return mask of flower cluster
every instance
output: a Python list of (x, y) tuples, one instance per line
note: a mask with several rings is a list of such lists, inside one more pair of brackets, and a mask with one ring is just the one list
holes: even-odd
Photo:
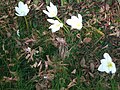
[[(65, 26), (63, 24), (57, 16), (58, 11), (57, 13), (57, 7), (55, 5), (54, 6), (52, 2), (50, 2), (50, 6), (47, 6), (47, 10), (49, 11), (43, 10), (43, 11), (47, 16), (48, 14), (48, 17), (52, 18), (54, 17), (59, 20), (47, 19), (48, 23), (49, 22), (53, 24), (54, 25), (52, 25), (48, 28), (52, 30), (52, 32), (56, 32), (57, 31), (62, 27)], [(67, 24), (71, 26), (71, 29), (76, 29), (80, 30), (82, 27), (82, 17), (79, 13), (78, 16), (79, 17), (73, 16), (72, 15), (70, 20), (69, 18), (66, 22)]]
[[(47, 6), (47, 10), (48, 11), (44, 10), (43, 11), (50, 19), (47, 19), (48, 22), (52, 24), (49, 28), (50, 29), (51, 29), (53, 33), (59, 30), (60, 30), (60, 27), (61, 29), (64, 25), (62, 22), (57, 16), (58, 11), (56, 6), (52, 4), (54, 3), (50, 2), (50, 6)], [(113, 73), (112, 74), (116, 72), (116, 67), (114, 62), (112, 62), (112, 59), (108, 53), (104, 53), (104, 59), (101, 60), (101, 63), (99, 67), (98, 66), (98, 71), (109, 73)], [(76, 29), (80, 30), (81, 29), (83, 25), (82, 24), (82, 17), (79, 13), (77, 18), (77, 16), (71, 16), (71, 19), (67, 19), (66, 22), (70, 27), (71, 25), (71, 29)], [(18, 3), (18, 7), (15, 7), (15, 9), (17, 13), (14, 13), (18, 16), (26, 16), (28, 14), (29, 10), (28, 6), (22, 2), (21, 1)], [(27, 48), (30, 53), (31, 49), (32, 48)], [(17, 32), (18, 37), (19, 35), (20, 37), (19, 33), (19, 29)], [(56, 20), (52, 19), (50, 18), (54, 18), (58, 20)]]

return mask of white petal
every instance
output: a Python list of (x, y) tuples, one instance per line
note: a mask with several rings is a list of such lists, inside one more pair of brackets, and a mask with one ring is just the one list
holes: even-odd
[(52, 2), (50, 2), (50, 6), (53, 12), (56, 13), (57, 13), (57, 7), (55, 5), (54, 6)]
[(54, 25), (52, 25), (48, 28), (50, 29), (54, 28)]
[(49, 19), (47, 20), (52, 23), (54, 24), (52, 25), (48, 28), (52, 30), (52, 32), (55, 32), (59, 30), (61, 26), (62, 27), (64, 25), (57, 20)]
[(82, 18), (81, 14), (78, 14), (78, 19), (79, 17), (80, 22), (82, 22)]
[(56, 19), (54, 23), (56, 24), (60, 24), (61, 23), (57, 20)]
[(47, 21), (51, 23), (55, 23), (55, 20), (51, 19), (47, 19)]
[(113, 66), (111, 70), (112, 73), (115, 73), (116, 71), (116, 67), (114, 63), (112, 61), (112, 66)]
[(103, 55), (106, 60), (108, 61), (112, 61), (112, 59), (108, 53), (104, 53), (104, 55)]
[(26, 16), (29, 11), (27, 4), (24, 4), (24, 3), (20, 1), (18, 4), (18, 7), (15, 7), (15, 9), (17, 13), (14, 13), (18, 16)]
[(26, 9), (26, 11), (24, 11), (24, 15), (26, 16), (28, 14), (29, 10), (30, 9)]
[(104, 69), (106, 73), (111, 73), (109, 72), (114, 73), (116, 72), (116, 68), (114, 63), (112, 62), (111, 61), (112, 67), (108, 67), (108, 64), (104, 65), (106, 67)]
[(57, 7), (55, 6), (54, 8), (54, 12), (56, 15), (57, 17)]
[(20, 11), (21, 10), (17, 7), (15, 7), (15, 10), (18, 14)]
[(24, 6), (24, 4), (21, 0), (18, 4), (19, 9), (20, 8), (23, 8)]
[(76, 29), (80, 30), (82, 27), (82, 20), (81, 22), (82, 17), (79, 15), (80, 19), (75, 16), (72, 16), (71, 19), (69, 19), (65, 22), (72, 27), (72, 30), (73, 28)]
[(52, 11), (51, 7), (47, 6), (47, 9), (49, 13)]
[(48, 28), (52, 30), (52, 34), (53, 33), (57, 31), (59, 30), (57, 29), (56, 29), (55, 25), (52, 25)]
[(63, 23), (60, 23), (60, 27), (63, 27)]
[(20, 14), (16, 13), (14, 13), (18, 16), (22, 16)]
[(73, 24), (73, 20), (69, 19), (65, 22), (69, 25), (72, 25)]
[(24, 10), (27, 14), (29, 11), (29, 9), (26, 3), (24, 6)]
[(105, 59), (101, 59), (101, 63), (107, 63), (107, 60)]
[(75, 16), (72, 16), (71, 19), (75, 21), (76, 21), (80, 20)]
[(104, 72), (106, 67), (102, 64), (101, 64), (98, 68), (99, 71)]
[(110, 70), (108, 68), (104, 71), (109, 74), (110, 72)]
[(47, 6), (48, 13), (47, 11), (43, 11), (44, 13), (48, 15), (48, 17), (53, 17), (57, 16), (57, 7), (52, 4), (54, 3), (50, 2), (50, 6)]
[(48, 12), (48, 17), (55, 17), (56, 15), (56, 13), (53, 8), (52, 8), (48, 6), (47, 5), (47, 9), (49, 13)]
[(44, 13), (48, 15), (50, 13), (48, 11), (44, 10), (43, 11)]
[(54, 6), (52, 2), (50, 2), (50, 7), (54, 7)]
[(80, 30), (83, 26), (83, 25), (81, 22), (81, 25)]
[(52, 33), (53, 33), (59, 30), (53, 29), (52, 29)]
[(53, 9), (57, 9), (57, 7), (55, 5), (54, 6), (52, 2), (50, 2), (50, 7)]
[(80, 26), (77, 26), (76, 29), (80, 30), (82, 27), (82, 23), (80, 23)]
[(25, 9), (28, 9), (28, 7), (26, 3), (24, 6)]
[(55, 31), (56, 31), (60, 30), (60, 26), (59, 28), (56, 24), (54, 29), (53, 27), (54, 32)]

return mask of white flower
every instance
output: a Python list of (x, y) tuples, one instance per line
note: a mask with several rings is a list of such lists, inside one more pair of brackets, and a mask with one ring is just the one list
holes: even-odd
[(48, 17), (56, 17), (57, 15), (57, 7), (55, 5), (54, 6), (52, 2), (50, 2), (50, 6), (47, 6), (47, 10), (49, 11), (43, 10), (44, 13), (48, 15)]
[(57, 20), (49, 19), (46, 20), (52, 24), (52, 25), (48, 28), (52, 30), (52, 32), (55, 32), (59, 30), (61, 26), (62, 27), (63, 27), (63, 23), (61, 23)]
[(112, 62), (112, 58), (110, 57), (108, 53), (104, 53), (103, 57), (104, 55), (104, 59), (101, 60), (101, 63), (99, 67), (98, 68), (99, 71), (108, 73), (112, 73), (112, 74), (116, 72), (116, 67), (114, 62)]
[(66, 22), (67, 24), (71, 26), (72, 29), (76, 29), (80, 30), (82, 27), (82, 17), (79, 13), (78, 16), (79, 17), (73, 16), (72, 15), (70, 20), (69, 18)]
[(29, 10), (28, 6), (26, 5), (28, 4), (24, 4), (24, 3), (20, 1), (18, 4), (18, 7), (15, 7), (15, 9), (17, 13), (14, 13), (18, 16), (26, 16), (28, 14)]

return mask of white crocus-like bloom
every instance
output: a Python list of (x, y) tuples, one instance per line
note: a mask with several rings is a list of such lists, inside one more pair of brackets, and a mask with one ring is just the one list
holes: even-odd
[(59, 30), (61, 26), (62, 27), (63, 27), (63, 23), (61, 23), (57, 20), (49, 19), (46, 20), (52, 24), (49, 28), (50, 29), (51, 29), (53, 33)]
[(24, 3), (20, 1), (18, 4), (18, 7), (15, 7), (15, 9), (17, 13), (14, 13), (18, 16), (26, 16), (28, 14), (29, 10), (28, 6), (26, 5), (28, 4), (24, 4)]
[(98, 68), (99, 71), (108, 73), (112, 73), (112, 74), (116, 72), (116, 67), (114, 62), (112, 62), (112, 59), (108, 53), (104, 53), (103, 57), (104, 55), (104, 59), (101, 60), (101, 63), (99, 67)]
[(66, 22), (67, 24), (71, 26), (71, 29), (76, 29), (80, 30), (82, 27), (82, 17), (79, 13), (78, 16), (79, 17), (73, 16), (72, 15), (70, 20), (69, 18)]
[(56, 17), (57, 15), (57, 7), (55, 5), (54, 6), (52, 2), (50, 2), (50, 6), (47, 6), (47, 10), (49, 11), (43, 10), (44, 13), (48, 15), (48, 17)]

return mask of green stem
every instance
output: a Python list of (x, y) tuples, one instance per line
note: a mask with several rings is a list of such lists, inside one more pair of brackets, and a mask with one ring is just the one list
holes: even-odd
[(66, 32), (68, 33), (69, 30), (65, 24), (56, 16), (55, 18), (61, 23), (62, 23), (64, 27), (63, 27)]
[(29, 29), (27, 19), (24, 15), (24, 17), (26, 25), (28, 31)]
[(80, 0), (77, 0), (77, 3), (80, 3)]
[(110, 78), (111, 86), (112, 89), (110, 90), (119, 90), (117, 88), (117, 84), (115, 80), (116, 79)]
[(64, 5), (64, 1), (62, 0), (61, 1), (61, 6), (63, 6)]
[(91, 31), (89, 30), (85, 27), (83, 26), (84, 29), (88, 31)]

